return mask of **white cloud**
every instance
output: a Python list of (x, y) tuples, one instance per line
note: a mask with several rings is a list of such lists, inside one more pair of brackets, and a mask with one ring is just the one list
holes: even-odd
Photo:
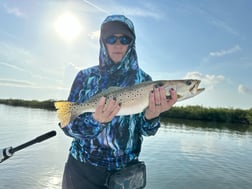
[(84, 0), (82, 1), (88, 4), (98, 10), (104, 13), (108, 14), (109, 12), (106, 10), (102, 8), (96, 4), (92, 3), (91, 2), (87, 0)]
[(38, 85), (35, 83), (33, 83), (29, 81), (23, 80), (7, 79), (0, 79), (0, 86), (7, 87), (5, 86), (12, 87), (25, 88), (36, 89), (53, 90), (62, 90), (67, 91), (70, 89), (63, 86), (62, 88), (62, 86), (48, 85), (48, 84), (43, 86), (39, 85)]
[(99, 39), (100, 35), (100, 30), (96, 30), (98, 31), (95, 31), (89, 34), (88, 36), (92, 39), (96, 40)]
[(28, 81), (21, 80), (9, 79), (0, 79), (0, 85), (3, 86), (14, 86), (18, 87), (31, 86), (34, 84)]
[(217, 27), (222, 29), (228, 32), (229, 33), (233, 34), (234, 35), (239, 35), (239, 33), (233, 28), (229, 25), (228, 24), (228, 23), (215, 17), (211, 17), (211, 23)]
[(210, 56), (221, 57), (219, 56), (224, 56), (230, 54), (232, 54), (236, 52), (241, 51), (241, 49), (239, 45), (237, 45), (229, 49), (223, 50), (212, 52), (209, 53)]
[(142, 8), (124, 7), (117, 7), (117, 9), (121, 10), (121, 13), (122, 11), (125, 15), (134, 16), (145, 17), (149, 17), (157, 19), (160, 19), (162, 17), (160, 13), (147, 8), (146, 9)]
[(238, 92), (242, 94), (247, 94), (252, 95), (252, 89), (245, 86), (241, 84), (238, 86)]
[[(49, 75), (47, 74), (51, 72), (51, 68), (47, 65), (45, 67), (46, 61), (41, 61), (38, 57), (28, 50), (24, 48), (16, 46), (12, 44), (1, 42), (0, 43), (0, 56), (3, 61), (0, 61), (0, 70), (1, 68), (2, 67), (7, 67), (13, 70), (14, 71), (16, 71), (29, 74), (30, 75), (35, 78), (38, 78), (43, 79), (41, 78), (47, 79), (48, 76), (44, 77), (42, 75), (44, 74)], [(2, 69), (0, 72), (1, 73)]]
[(0, 65), (2, 65), (6, 67), (10, 67), (9, 68), (23, 72), (26, 72), (26, 70), (18, 66), (14, 65), (4, 62), (0, 62)]
[(14, 15), (18, 17), (25, 17), (27, 16), (23, 13), (25, 12), (22, 12), (19, 8), (15, 7), (10, 7), (6, 4), (3, 5), (3, 6), (8, 14), (10, 14)]
[(22, 47), (19, 47), (15, 45), (10, 43), (0, 42), (0, 54), (1, 58), (5, 60), (7, 62), (15, 62), (16, 64), (20, 64), (24, 65), (25, 64), (30, 65), (34, 64), (34, 63), (36, 59), (34, 55), (29, 51), (26, 49)]
[(203, 74), (202, 74), (198, 72), (188, 72), (185, 77), (185, 79), (203, 79), (204, 78)]

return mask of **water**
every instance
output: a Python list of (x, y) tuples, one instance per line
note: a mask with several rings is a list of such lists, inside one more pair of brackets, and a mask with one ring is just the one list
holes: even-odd
[[(252, 132), (242, 127), (240, 131), (236, 130), (227, 130), (223, 124), (224, 129), (208, 128), (203, 128), (203, 123), (198, 124), (189, 122), (185, 124), (183, 123), (175, 123), (163, 122), (161, 127), (155, 137), (145, 137), (140, 159), (145, 161), (147, 168), (147, 184), (146, 189), (186, 189), (190, 188), (195, 189), (213, 189), (252, 189), (252, 166), (251, 162), (252, 152)], [(71, 139), (63, 134), (63, 133), (57, 125), (56, 113), (50, 111), (0, 105), (0, 115), (1, 119), (0, 128), (0, 149), (11, 146), (15, 147), (51, 130), (56, 130), (57, 136), (17, 152), (11, 158), (0, 164), (0, 189), (60, 189), (64, 164), (66, 160)]]

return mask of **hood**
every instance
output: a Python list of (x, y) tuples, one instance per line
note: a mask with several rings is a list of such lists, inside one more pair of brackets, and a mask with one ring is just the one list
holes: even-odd
[(113, 74), (115, 76), (119, 74), (120, 75), (130, 74), (131, 72), (135, 72), (139, 69), (135, 45), (135, 35), (134, 26), (131, 20), (130, 20), (126, 17), (122, 15), (111, 15), (106, 18), (103, 22), (101, 26), (101, 32), (105, 23), (116, 21), (121, 22), (126, 25), (131, 32), (134, 37), (132, 41), (129, 45), (128, 49), (124, 56), (120, 62), (116, 64), (110, 59), (104, 42), (103, 41), (101, 34), (100, 36), (100, 47), (99, 62), (99, 66), (101, 71), (107, 73), (109, 75)]

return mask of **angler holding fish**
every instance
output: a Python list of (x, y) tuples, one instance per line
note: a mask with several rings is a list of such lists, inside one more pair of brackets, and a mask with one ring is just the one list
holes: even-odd
[(204, 90), (198, 88), (200, 80), (175, 80), (153, 81), (150, 76), (139, 67), (136, 53), (135, 42), (136, 38), (133, 24), (131, 20), (121, 15), (113, 15), (107, 17), (101, 25), (99, 65), (82, 70), (78, 73), (74, 81), (67, 101), (55, 102), (55, 106), (57, 110), (60, 121), (60, 125), (65, 134), (73, 138), (69, 156), (65, 166), (62, 185), (62, 189), (87, 189), (128, 188), (132, 189), (139, 188), (144, 188), (146, 183), (146, 175), (144, 162), (138, 159), (141, 149), (143, 136), (148, 136), (155, 135), (160, 125), (160, 113), (167, 111), (175, 104), (177, 100), (183, 100), (194, 96)]

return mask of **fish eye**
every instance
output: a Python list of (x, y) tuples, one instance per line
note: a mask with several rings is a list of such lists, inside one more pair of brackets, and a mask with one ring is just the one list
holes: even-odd
[(187, 80), (186, 83), (187, 85), (191, 85), (192, 83), (192, 81), (191, 80)]
[(160, 83), (158, 83), (155, 85), (154, 86), (155, 88), (162, 87), (164, 85), (161, 81)]

